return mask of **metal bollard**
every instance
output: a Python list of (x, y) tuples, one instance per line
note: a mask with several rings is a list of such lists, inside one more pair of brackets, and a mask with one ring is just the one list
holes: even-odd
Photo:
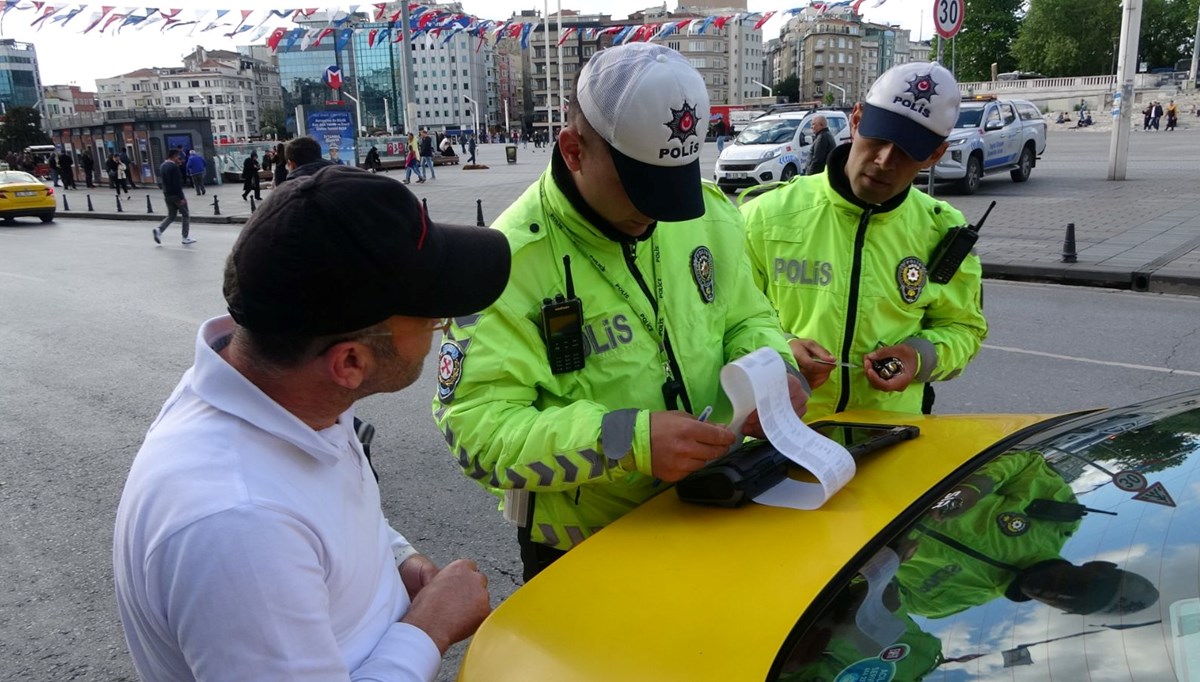
[(477, 199), (477, 226), (481, 227), (485, 226), (482, 209), (481, 199)]
[(421, 198), (423, 210), (426, 216), (428, 216), (428, 214), (427, 199), (423, 197), (422, 200)]
[(63, 211), (70, 211), (70, 209), (67, 194), (66, 196), (65, 191), (62, 196), (63, 200)]
[(251, 211), (253, 214), (256, 210), (256, 204), (254, 196), (250, 197), (250, 205)]
[(94, 208), (90, 194), (86, 194), (87, 202), (87, 212), (94, 212)]
[(1075, 223), (1067, 223), (1062, 255), (1062, 262), (1067, 263), (1077, 263), (1077, 257), (1075, 231)]
[(214, 215), (221, 215), (219, 207), (219, 196), (214, 195), (213, 204), (214, 211)]
[(147, 214), (152, 214), (153, 210), (151, 202), (151, 198), (147, 194), (146, 199)]
[(123, 212), (122, 204), (120, 194), (116, 194), (116, 211), (119, 213)]

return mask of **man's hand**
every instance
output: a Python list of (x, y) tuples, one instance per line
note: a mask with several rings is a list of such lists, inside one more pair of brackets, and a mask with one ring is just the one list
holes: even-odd
[[(914, 380), (918, 367), (918, 354), (914, 347), (903, 344), (879, 348), (864, 356), (864, 368), (869, 384), (875, 389), (886, 392), (896, 392), (905, 390)], [(875, 370), (871, 364), (893, 357), (899, 359), (903, 365), (903, 372), (885, 381)]]
[(437, 565), (429, 558), (421, 554), (416, 554), (406, 559), (399, 567), (399, 573), (411, 600), (415, 599), (419, 592), (434, 579), (439, 572)]
[[(813, 390), (825, 383), (836, 366), (828, 363), (836, 363), (836, 358), (826, 349), (814, 340), (796, 338), (788, 342), (799, 369)], [(826, 361), (824, 363), (815, 361), (814, 359)]]
[[(789, 374), (787, 377), (789, 394), (793, 408), (798, 418), (805, 414), (808, 396), (799, 378)], [(754, 438), (767, 438), (762, 428), (757, 409), (747, 417), (742, 429), (743, 433)]]
[(701, 422), (688, 413), (677, 411), (651, 413), (650, 418), (651, 462), (653, 476), (667, 482), (675, 482), (712, 460), (724, 454), (734, 442), (734, 434), (723, 425)]
[(407, 623), (424, 631), (433, 641), (443, 655), (451, 645), (472, 635), (491, 611), (486, 576), (479, 572), (474, 561), (459, 559), (447, 565), (422, 589), (401, 622)]

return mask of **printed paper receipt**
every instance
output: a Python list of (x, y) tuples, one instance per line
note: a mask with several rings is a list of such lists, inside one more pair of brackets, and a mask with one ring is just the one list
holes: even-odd
[(730, 428), (741, 438), (741, 429), (747, 417), (757, 408), (766, 439), (780, 452), (818, 479), (816, 484), (787, 479), (756, 497), (755, 501), (762, 504), (800, 509), (817, 509), (854, 476), (856, 470), (854, 460), (845, 448), (813, 431), (796, 416), (790, 401), (785, 364), (777, 352), (769, 348), (761, 348), (725, 366), (721, 372), (721, 383), (735, 410)]

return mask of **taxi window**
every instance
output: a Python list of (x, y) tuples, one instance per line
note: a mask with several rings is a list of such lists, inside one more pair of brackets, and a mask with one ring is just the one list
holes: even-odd
[(1200, 668), (1200, 517), (1192, 492), (1200, 476), (1200, 400), (1185, 396), (1160, 400), (1137, 409), (1102, 413), (1013, 446), (964, 477), (943, 482), (936, 502), (894, 537), (880, 539), (872, 560), (857, 569), (856, 576), (812, 610), (781, 651), (769, 679), (790, 682), (825, 680), (1071, 680), (1148, 681), (1191, 679)]

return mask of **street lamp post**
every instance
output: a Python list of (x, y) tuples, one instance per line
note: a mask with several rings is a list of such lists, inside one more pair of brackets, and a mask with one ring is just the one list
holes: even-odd
[(469, 96), (463, 95), (465, 100), (472, 104), (473, 110), (473, 126), (474, 130), (473, 134), (477, 140), (479, 139), (478, 120), (478, 105), (476, 101)]
[(773, 99), (774, 97), (772, 88), (757, 80), (751, 79), (752, 83), (757, 85), (764, 89), (768, 91), (768, 97)]
[(846, 98), (846, 94), (847, 94), (845, 89), (831, 82), (827, 82), (828, 85), (836, 89), (842, 93), (842, 106), (845, 107)]

